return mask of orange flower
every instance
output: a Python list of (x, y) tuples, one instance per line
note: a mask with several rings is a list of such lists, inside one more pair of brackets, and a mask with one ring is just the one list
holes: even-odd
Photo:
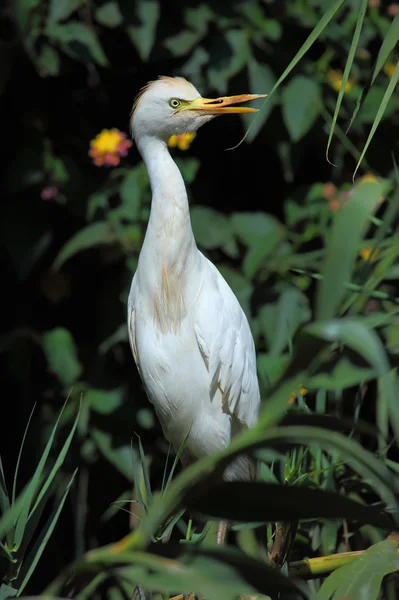
[(122, 156), (126, 156), (128, 149), (132, 146), (132, 142), (126, 139), (127, 135), (115, 128), (111, 129), (112, 130), (104, 129), (90, 142), (89, 156), (93, 158), (93, 163), (97, 166), (114, 166), (118, 165)]
[(366, 261), (368, 261), (372, 254), (372, 263), (376, 259), (379, 253), (379, 251), (377, 250), (373, 252), (373, 248), (370, 246), (361, 249), (358, 255)]
[[(330, 69), (327, 74), (330, 81), (331, 86), (337, 91), (339, 91), (342, 83), (342, 74), (341, 72), (336, 70)], [(345, 93), (350, 91), (352, 89), (353, 85), (353, 80), (349, 79), (348, 79), (346, 84), (345, 87)]]
[(168, 146), (172, 148), (173, 147), (178, 147), (179, 149), (184, 151), (187, 150), (196, 136), (195, 132), (190, 133), (185, 133), (177, 135), (173, 135), (169, 138), (168, 142)]

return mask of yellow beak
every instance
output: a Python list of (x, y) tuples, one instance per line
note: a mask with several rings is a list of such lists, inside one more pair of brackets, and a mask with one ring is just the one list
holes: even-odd
[(209, 99), (200, 97), (188, 103), (184, 108), (186, 110), (195, 110), (210, 114), (216, 115), (236, 113), (249, 113), (256, 112), (259, 110), (249, 107), (235, 106), (234, 105), (267, 97), (267, 95), (261, 94), (243, 94), (229, 97), (221, 97), (214, 99)]

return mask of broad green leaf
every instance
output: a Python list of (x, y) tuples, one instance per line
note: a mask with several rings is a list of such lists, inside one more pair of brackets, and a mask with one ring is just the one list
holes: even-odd
[(366, 230), (373, 207), (377, 205), (379, 196), (383, 195), (388, 186), (385, 181), (373, 183), (363, 182), (357, 185), (349, 199), (335, 217), (327, 243), (326, 252), (326, 259), (322, 274), (323, 278), (320, 282), (317, 290), (316, 307), (316, 315), (318, 319), (325, 320), (335, 316), (346, 292), (343, 286), (350, 281), (352, 271), (359, 249), (361, 241)]
[[(250, 93), (268, 94), (276, 82), (276, 78), (271, 68), (266, 64), (259, 63), (252, 55), (248, 63), (248, 76), (250, 89)], [(264, 125), (277, 101), (277, 97), (273, 96), (271, 100), (262, 100), (259, 106), (259, 112), (255, 118), (251, 115), (242, 115), (243, 121), (246, 128), (249, 128), (245, 139), (248, 143), (254, 140)], [(257, 104), (253, 104), (254, 109), (258, 107)]]
[(140, 180), (140, 174), (137, 169), (131, 169), (124, 178), (120, 187), (120, 196), (128, 211), (126, 214), (132, 220), (136, 220), (139, 218), (141, 206), (141, 202), (142, 188)]
[(296, 288), (290, 287), (282, 292), (276, 304), (266, 304), (260, 310), (259, 314), (261, 326), (266, 338), (269, 348), (269, 354), (273, 356), (278, 356), (285, 350), (287, 346), (292, 347), (292, 339), (296, 331), (300, 325), (310, 320), (311, 314), (308, 300), (304, 294)]
[(207, 250), (216, 248), (220, 248), (229, 241), (232, 236), (231, 226), (228, 217), (209, 207), (196, 205), (192, 207), (190, 212), (191, 216), (191, 222), (195, 239), (199, 246)]
[(93, 411), (105, 415), (110, 414), (119, 408), (123, 401), (123, 388), (116, 388), (111, 390), (95, 389), (89, 389), (84, 395), (84, 402), (88, 404)]
[(5, 600), (9, 598), (16, 597), (18, 593), (18, 589), (16, 589), (8, 585), (3, 583), (0, 587), (0, 600)]
[(282, 110), (284, 121), (290, 135), (291, 139), (295, 142), (302, 138), (310, 129), (319, 115), (322, 107), (321, 87), (315, 80), (299, 75), (292, 79), (283, 90), (282, 95)]
[(60, 60), (58, 52), (51, 46), (47, 44), (43, 44), (40, 54), (36, 57), (36, 63), (39, 69), (41, 76), (54, 76), (58, 75), (60, 67)]
[(179, 33), (164, 40), (163, 44), (171, 53), (175, 57), (184, 56), (192, 50), (194, 46), (196, 46), (202, 37), (200, 32), (196, 31), (185, 30), (180, 32)]
[(322, 388), (329, 391), (340, 390), (361, 384), (375, 378), (377, 374), (374, 369), (361, 366), (351, 362), (348, 358), (344, 356), (334, 366), (330, 371), (322, 371), (311, 377), (307, 380), (307, 386), (312, 389), (318, 389)]
[(252, 279), (261, 268), (263, 266), (267, 264), (267, 260), (278, 247), (283, 235), (283, 229), (277, 225), (267, 236), (262, 239), (259, 239), (250, 245), (244, 257), (242, 268), (244, 274), (248, 279)]
[(108, 66), (108, 61), (93, 29), (84, 23), (76, 21), (69, 21), (67, 24), (50, 26), (45, 30), (48, 37), (60, 43), (61, 46), (65, 52), (73, 57), (83, 60), (93, 60), (101, 66)]
[(226, 93), (228, 81), (245, 67), (251, 55), (251, 49), (248, 37), (248, 33), (242, 29), (229, 29), (224, 35), (224, 39), (230, 48), (230, 55), (222, 60), (213, 67), (208, 68), (208, 78), (210, 86), (222, 93)]
[(106, 459), (120, 472), (125, 476), (128, 481), (133, 482), (134, 478), (132, 456), (132, 450), (128, 445), (122, 446), (115, 446), (113, 441), (112, 436), (109, 432), (103, 431), (95, 427), (91, 427), (90, 434), (97, 447)]
[(331, 143), (343, 98), (355, 55), (363, 25), (364, 17), (366, 13), (368, 5), (368, 0), (359, 0), (359, 10), (354, 33), (351, 45), (347, 59), (337, 100), (335, 108), (327, 144), (326, 154), (327, 160), (328, 158), (329, 148)]
[(56, 328), (49, 331), (43, 335), (42, 342), (43, 350), (46, 356), (50, 371), (57, 376), (61, 383), (66, 386), (72, 385), (82, 375), (83, 369), (78, 357), (77, 350), (74, 340), (71, 334), (67, 329), (61, 328)]
[[(244, 522), (272, 522), (322, 518), (335, 519), (339, 518), (367, 523), (390, 530), (392, 526), (392, 521), (387, 514), (382, 513), (380, 509), (363, 505), (337, 493), (309, 487), (302, 485), (294, 486), (260, 482), (229, 482), (215, 485), (212, 489), (215, 493), (210, 494), (206, 488), (202, 495), (196, 487), (195, 494), (188, 494), (184, 502), (185, 507), (208, 518), (221, 519)], [(234, 503), (228, 500), (234, 497)]]
[[(364, 157), (371, 142), (375, 132), (386, 110), (387, 105), (394, 91), (399, 80), (399, 61), (398, 61), (394, 72), (390, 80), (383, 98), (379, 107), (372, 126), (368, 137), (355, 169), (354, 178), (360, 165)], [(399, 24), (399, 18), (398, 21)]]
[(377, 600), (380, 596), (380, 592), (383, 578), (388, 574), (399, 570), (399, 558), (396, 541), (388, 540), (376, 544), (372, 546), (352, 562), (339, 568), (331, 574), (324, 582), (316, 595), (316, 600), (322, 600), (351, 598), (349, 600)]
[(123, 22), (123, 17), (120, 11), (118, 4), (115, 0), (112, 0), (102, 5), (95, 10), (95, 19), (100, 23), (105, 26), (110, 28), (114, 28), (120, 26)]
[(289, 362), (289, 355), (275, 356), (270, 356), (269, 354), (257, 352), (257, 369), (261, 383), (266, 390), (270, 390), (278, 381), (286, 369)]
[(63, 263), (79, 252), (99, 245), (112, 244), (117, 242), (118, 238), (114, 229), (106, 222), (100, 221), (88, 225), (79, 231), (66, 243), (57, 256), (53, 264), (54, 269), (59, 269)]
[(143, 61), (147, 61), (149, 57), (155, 41), (157, 25), (160, 17), (160, 6), (158, 0), (141, 0), (136, 3), (136, 13), (137, 17), (141, 23), (139, 26), (128, 26), (127, 31), (130, 38), (139, 53), (140, 56)]
[(199, 159), (192, 157), (188, 158), (176, 158), (175, 161), (186, 183), (190, 185), (194, 181), (200, 166), (200, 162)]
[(67, 19), (79, 8), (87, 3), (87, 0), (50, 0), (49, 5), (49, 10), (48, 17), (47, 26), (51, 26)]
[(43, 528), (35, 544), (24, 561), (20, 572), (17, 579), (18, 587), (18, 594), (21, 594), (33, 573), (40, 558), (46, 546), (48, 541), (52, 534), (56, 525), (66, 499), (75, 477), (77, 470), (75, 470), (68, 484), (60, 498), (56, 504), (52, 513)]
[(230, 218), (233, 231), (238, 238), (240, 242), (249, 247), (255, 245), (259, 242), (266, 242), (268, 236), (275, 230), (280, 230), (282, 235), (284, 232), (284, 227), (274, 216), (261, 212), (244, 212), (240, 213), (233, 213)]

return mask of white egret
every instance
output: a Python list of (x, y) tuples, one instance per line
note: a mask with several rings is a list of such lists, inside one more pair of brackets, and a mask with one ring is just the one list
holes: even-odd
[[(237, 432), (257, 423), (260, 401), (254, 343), (247, 319), (236, 297), (217, 269), (197, 248), (191, 226), (188, 200), (183, 178), (168, 149), (167, 141), (172, 135), (195, 131), (216, 116), (234, 113), (256, 112), (254, 108), (240, 107), (236, 104), (264, 97), (250, 94), (212, 99), (203, 98), (192, 84), (180, 77), (162, 77), (144, 87), (134, 103), (131, 124), (133, 137), (147, 168), (152, 191), (151, 213), (136, 272), (133, 278), (128, 304), (128, 328), (131, 347), (146, 392), (154, 407), (166, 438), (177, 451), (189, 432), (182, 460), (184, 464), (226, 447)], [(231, 463), (223, 475), (226, 480), (247, 480), (255, 477), (255, 467), (250, 458), (243, 456)]]

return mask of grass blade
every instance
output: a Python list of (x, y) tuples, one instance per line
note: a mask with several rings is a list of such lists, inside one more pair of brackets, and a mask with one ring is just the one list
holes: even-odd
[(14, 477), (12, 491), (12, 498), (11, 503), (14, 504), (16, 496), (16, 487), (18, 474), (22, 453), (26, 438), (29, 427), (36, 405), (36, 403), (32, 409), (25, 429), (22, 441), (18, 455), (16, 467)]
[(37, 565), (50, 537), (52, 534), (61, 512), (70, 489), (74, 480), (77, 470), (76, 469), (62, 495), (58, 501), (53, 511), (40, 534), (40, 535), (24, 562), (20, 573), (17, 580), (18, 586), (18, 595), (20, 595), (28, 582)]
[(384, 114), (387, 105), (395, 89), (397, 83), (399, 79), (399, 61), (398, 61), (394, 72), (391, 78), (380, 105), (375, 118), (370, 132), (358, 162), (356, 166), (353, 178), (355, 178), (356, 174), (364, 156), (365, 155), (374, 135), (375, 132)]
[(146, 491), (147, 500), (150, 505), (153, 499), (152, 494), (147, 465), (146, 463), (146, 459), (143, 447), (141, 442), (141, 438), (137, 435), (139, 443), (139, 450), (140, 458)]
[(359, 7), (359, 12), (353, 37), (351, 45), (346, 63), (338, 96), (335, 108), (326, 149), (326, 157), (329, 163), (330, 162), (328, 157), (330, 145), (334, 134), (335, 126), (337, 121), (343, 98), (355, 55), (363, 25), (364, 17), (366, 13), (368, 5), (368, 0), (360, 0)]

